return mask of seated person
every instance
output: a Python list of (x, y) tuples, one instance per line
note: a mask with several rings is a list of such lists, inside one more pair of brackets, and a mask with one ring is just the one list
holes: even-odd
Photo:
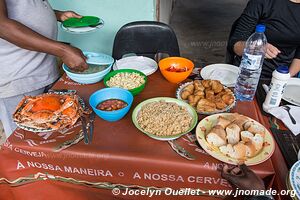
[(238, 66), (240, 63), (246, 41), (255, 30), (256, 24), (262, 24), (266, 25), (266, 30), (265, 34), (268, 41), (265, 58), (262, 69), (261, 78), (272, 78), (272, 72), (280, 65), (286, 65), (290, 67), (291, 76), (295, 76), (300, 70), (300, 20), (299, 16), (300, 10), (300, 0), (250, 0), (242, 14), (233, 26), (233, 28), (229, 40), (227, 49), (231, 55), (234, 55), (233, 64)]

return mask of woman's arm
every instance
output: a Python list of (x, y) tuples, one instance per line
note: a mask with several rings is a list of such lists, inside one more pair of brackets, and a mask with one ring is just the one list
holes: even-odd
[(290, 71), (291, 77), (295, 76), (296, 74), (300, 72), (300, 59), (295, 58), (294, 60), (293, 58), (293, 61), (290, 67)]
[(300, 72), (300, 46), (298, 46), (298, 48), (296, 50), (294, 58), (291, 64), (289, 70), (290, 68), (290, 72), (291, 76), (292, 77), (296, 75)]
[(0, 0), (0, 38), (1, 38), (22, 48), (27, 49), (32, 51), (36, 51), (51, 54), (60, 57), (65, 64), (72, 68), (78, 69), (79, 70), (83, 70), (88, 68), (85, 58), (81, 51), (78, 49), (50, 39), (41, 35), (22, 24), (14, 20), (8, 18), (5, 0)]
[(250, 36), (254, 31), (256, 26), (257, 25), (264, 14), (266, 0), (250, 0), (247, 5), (243, 12), (239, 18), (234, 24), (232, 28), (233, 29), (230, 36), (228, 45), (230, 50), (236, 54), (240, 56), (242, 55), (245, 43), (245, 42)]
[[(240, 18), (236, 21), (232, 31), (232, 35), (230, 36), (229, 43), (229, 51), (231, 48), (231, 53), (234, 53), (239, 56), (242, 56), (245, 46), (245, 42), (250, 36), (254, 31), (256, 26), (263, 18), (268, 7), (267, 1), (263, 0), (250, 0), (242, 14)], [(266, 49), (266, 58), (271, 59), (275, 58), (280, 53), (282, 53), (276, 47), (271, 44), (268, 43)]]
[(239, 41), (235, 43), (233, 49), (234, 53), (239, 56), (242, 56), (245, 46), (245, 43), (247, 42), (243, 41)]
[[(255, 30), (256, 25), (263, 19), (266, 14), (266, 10), (268, 10), (268, 1), (264, 0), (250, 0), (247, 5), (245, 9), (240, 17), (235, 23), (232, 28), (233, 28), (229, 41), (229, 50), (237, 55), (242, 56), (244, 48), (245, 48), (245, 42)], [(276, 47), (268, 43), (266, 53), (266, 58), (272, 59), (273, 58), (277, 57), (277, 55), (281, 52)]]

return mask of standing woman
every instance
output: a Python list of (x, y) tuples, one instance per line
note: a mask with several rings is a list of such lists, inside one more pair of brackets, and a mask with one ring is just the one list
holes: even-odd
[(286, 65), (290, 67), (291, 76), (295, 76), (300, 70), (300, 0), (250, 0), (242, 14), (235, 23), (228, 43), (228, 50), (231, 55), (234, 55), (234, 64), (239, 66), (246, 41), (255, 30), (257, 24), (266, 24), (266, 30), (265, 34), (268, 41), (266, 52), (266, 57), (262, 69), (261, 77), (266, 78), (272, 78), (272, 72), (280, 65)]
[(59, 57), (71, 68), (79, 70), (83, 70), (88, 67), (83, 54), (79, 49), (64, 44), (56, 41), (57, 37), (57, 21), (63, 21), (71, 17), (81, 18), (78, 14), (68, 11), (69, 12), (54, 11), (51, 7), (47, 0), (0, 0), (0, 119), (3, 124), (7, 138), (12, 133), (16, 126), (12, 119), (12, 115), (19, 101), (26, 95), (36, 95), (44, 92), (45, 88), (56, 81), (59, 77), (59, 72), (56, 63), (55, 56)]

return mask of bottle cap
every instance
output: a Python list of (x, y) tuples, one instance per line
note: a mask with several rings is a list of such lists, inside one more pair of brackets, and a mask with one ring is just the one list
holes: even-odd
[(258, 24), (256, 27), (256, 32), (260, 33), (264, 33), (265, 32), (266, 26), (262, 24)]
[(284, 74), (288, 74), (289, 73), (289, 69), (288, 66), (280, 66), (275, 70), (278, 72)]

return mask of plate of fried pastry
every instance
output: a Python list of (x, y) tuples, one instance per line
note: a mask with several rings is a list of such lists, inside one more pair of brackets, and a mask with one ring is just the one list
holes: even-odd
[(176, 97), (181, 100), (185, 101), (195, 108), (198, 113), (208, 115), (219, 113), (227, 112), (234, 107), (236, 100), (233, 93), (230, 89), (223, 85), (222, 85), (220, 81), (216, 80), (194, 80), (196, 81), (185, 83), (179, 87), (176, 93)]
[(219, 160), (226, 163), (235, 165), (244, 163), (249, 166), (261, 163), (265, 161), (271, 157), (275, 149), (274, 139), (268, 130), (258, 122), (248, 117), (235, 113), (224, 113), (222, 114), (217, 114), (206, 117), (199, 123), (196, 129), (196, 133), (197, 139), (202, 148), (210, 155)]

